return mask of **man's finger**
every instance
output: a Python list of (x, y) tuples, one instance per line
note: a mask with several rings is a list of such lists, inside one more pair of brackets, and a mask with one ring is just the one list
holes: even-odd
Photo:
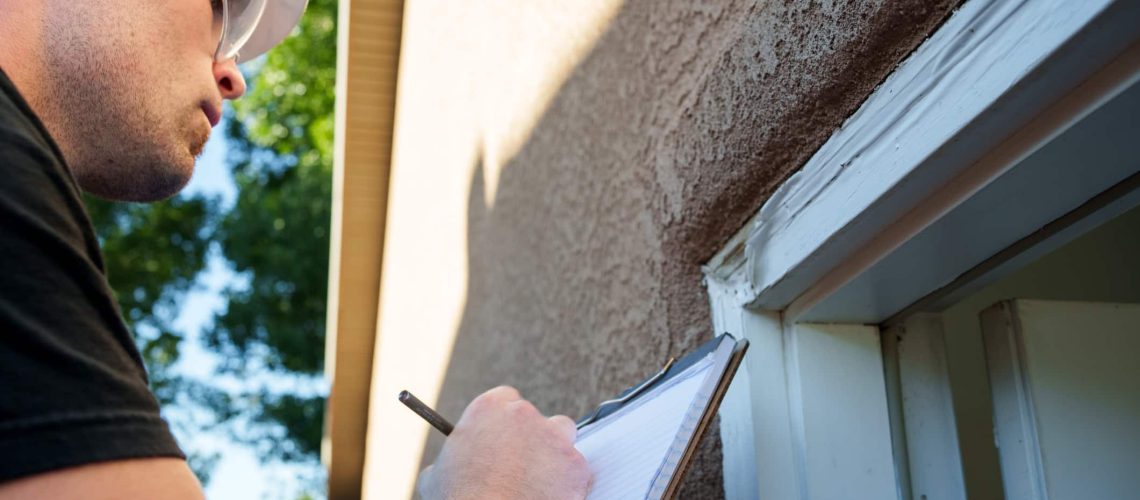
[(577, 434), (577, 430), (575, 422), (567, 416), (561, 415), (550, 416), (548, 420), (556, 426), (561, 433), (565, 436), (568, 441), (573, 442), (576, 438)]
[(510, 386), (503, 385), (494, 388), (486, 392), (483, 396), (495, 400), (506, 402), (512, 402), (522, 399), (522, 397), (518, 390)]

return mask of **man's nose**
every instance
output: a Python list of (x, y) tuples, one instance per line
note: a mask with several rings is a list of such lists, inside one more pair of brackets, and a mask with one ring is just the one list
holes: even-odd
[(237, 67), (236, 58), (231, 58), (224, 61), (214, 63), (213, 70), (215, 80), (223, 98), (233, 100), (241, 97), (246, 92), (246, 83), (242, 74)]

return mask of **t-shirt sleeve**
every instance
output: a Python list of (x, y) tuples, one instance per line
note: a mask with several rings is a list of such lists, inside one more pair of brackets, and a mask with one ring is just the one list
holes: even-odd
[(148, 457), (184, 457), (159, 412), (158, 403), (150, 391), (139, 352), (123, 322), (103, 272), (97, 247), (73, 180), (52, 152), (23, 131), (0, 124), (0, 255), (0, 482), (63, 468), (104, 461)]

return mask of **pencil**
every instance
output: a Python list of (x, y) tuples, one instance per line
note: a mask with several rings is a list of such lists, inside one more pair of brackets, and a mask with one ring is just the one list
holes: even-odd
[(446, 436), (450, 435), (453, 429), (453, 425), (431, 408), (417, 398), (408, 391), (404, 390), (399, 395), (399, 400), (410, 409)]

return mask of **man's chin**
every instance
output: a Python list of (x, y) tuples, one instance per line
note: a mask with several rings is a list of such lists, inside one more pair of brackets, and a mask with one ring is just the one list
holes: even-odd
[(168, 165), (159, 168), (139, 169), (143, 172), (119, 171), (108, 171), (104, 170), (97, 175), (85, 175), (77, 173), (77, 181), (83, 190), (97, 197), (111, 201), (130, 202), (151, 202), (164, 200), (174, 196), (184, 188), (190, 180), (193, 172), (193, 160), (188, 167)]

